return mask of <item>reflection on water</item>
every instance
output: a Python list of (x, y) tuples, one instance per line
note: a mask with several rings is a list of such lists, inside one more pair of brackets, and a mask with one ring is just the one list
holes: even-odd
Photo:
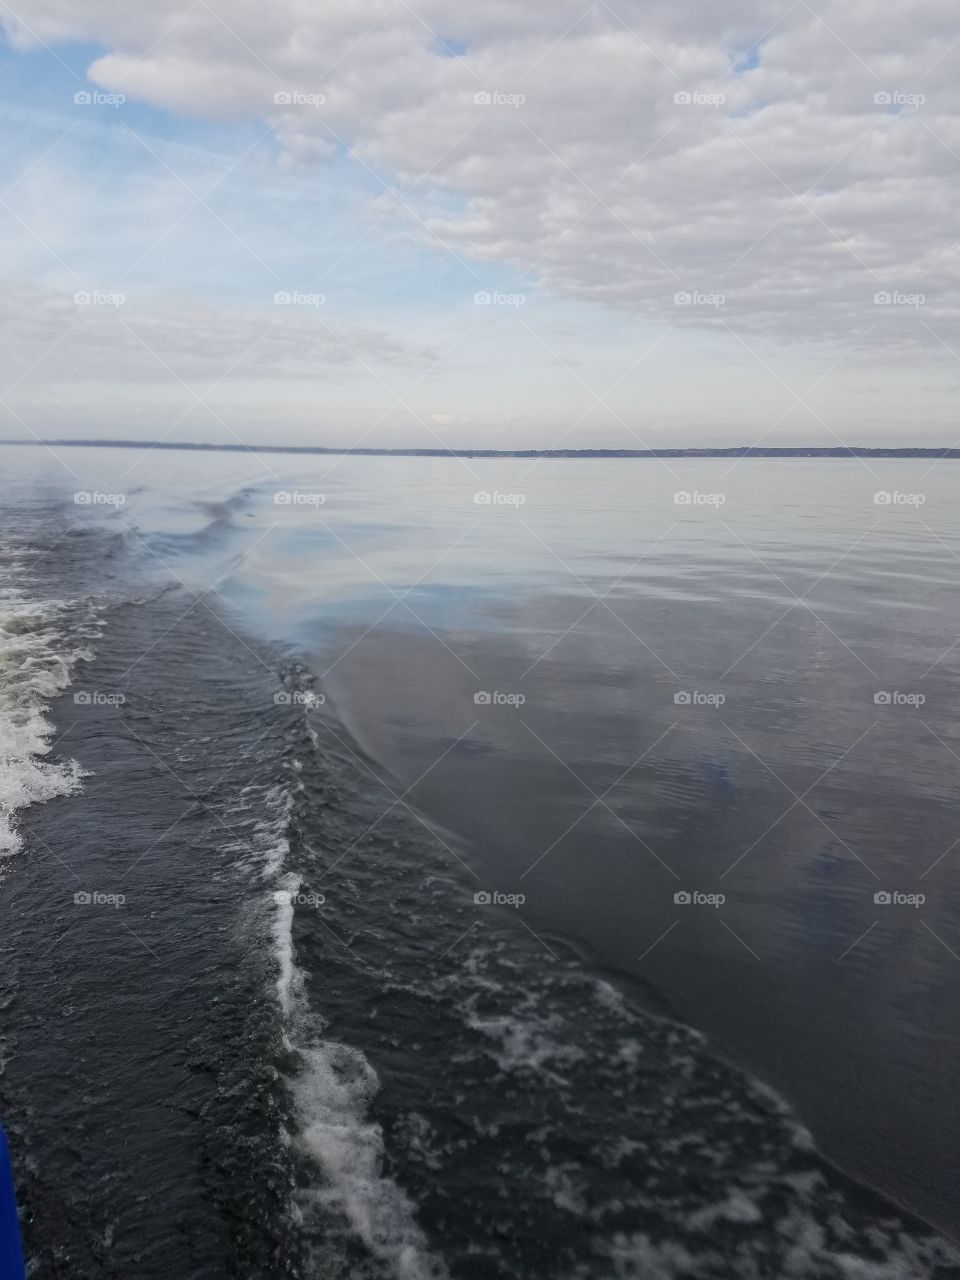
[[(955, 685), (960, 632), (960, 526), (955, 499), (957, 465), (882, 461), (482, 461), (454, 459), (306, 459), (163, 456), (153, 460), (150, 481), (115, 516), (140, 531), (159, 575), (172, 572), (200, 592), (222, 574), (218, 589), (252, 626), (291, 645), (320, 677), (331, 708), (424, 813), (468, 839), (477, 888), (526, 895), (525, 918), (538, 934), (567, 936), (598, 961), (655, 989), (676, 1013), (794, 1098), (828, 1155), (947, 1226), (960, 1184), (953, 1156), (960, 1131), (953, 1067), (960, 1030), (956, 780), (960, 743)], [(70, 456), (106, 490), (134, 460), (118, 451), (92, 456)]]

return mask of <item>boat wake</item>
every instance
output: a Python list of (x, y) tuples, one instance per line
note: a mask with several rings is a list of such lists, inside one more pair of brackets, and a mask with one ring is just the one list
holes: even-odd
[[(246, 794), (245, 804), (260, 807), (261, 815), (253, 834), (251, 851), (268, 886), (262, 902), (268, 914), (276, 974), (275, 996), (282, 1020), (282, 1064), (292, 1099), (288, 1131), (282, 1136), (292, 1148), (299, 1174), (290, 1212), (304, 1238), (311, 1275), (346, 1274), (407, 1280), (444, 1280), (448, 1272), (431, 1251), (415, 1216), (415, 1206), (400, 1186), (384, 1172), (385, 1146), (382, 1127), (370, 1117), (370, 1105), (381, 1089), (377, 1073), (360, 1050), (333, 1037), (321, 1013), (311, 1008), (305, 990), (305, 974), (296, 961), (294, 934), (295, 912), (313, 912), (324, 905), (324, 895), (309, 889), (298, 874), (288, 870), (293, 799), (285, 789), (272, 785), (259, 798)], [(299, 771), (298, 761), (293, 761), (294, 778)]]
[[(17, 815), (27, 807), (78, 791), (84, 773), (74, 760), (52, 761), (54, 728), (47, 715), (50, 701), (71, 684), (77, 665), (93, 658), (89, 643), (99, 633), (93, 613), (61, 600), (31, 600), (29, 589), (20, 587), (0, 588), (0, 860), (18, 852), (23, 844), (17, 830)], [(26, 571), (23, 561), (7, 559), (5, 568), (22, 581)]]

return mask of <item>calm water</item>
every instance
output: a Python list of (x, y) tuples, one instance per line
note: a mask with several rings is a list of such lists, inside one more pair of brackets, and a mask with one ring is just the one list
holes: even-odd
[(39, 450), (3, 449), (4, 829), (4, 1113), (17, 1145), (37, 1275), (168, 1275), (172, 1249), (181, 1275), (558, 1276), (954, 1276), (958, 1261), (866, 1187), (954, 1234), (959, 1187), (957, 805), (960, 536), (956, 464), (808, 460), (642, 462), (291, 458), (63, 450), (64, 469)]

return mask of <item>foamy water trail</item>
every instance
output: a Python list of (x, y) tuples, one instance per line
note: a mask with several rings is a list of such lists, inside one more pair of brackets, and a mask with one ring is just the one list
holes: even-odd
[(273, 897), (276, 908), (273, 926), (273, 939), (278, 971), (277, 978), (277, 996), (287, 1029), (293, 1011), (295, 988), (301, 976), (294, 962), (292, 929), (294, 914), (294, 902), (301, 885), (300, 877), (287, 873), (280, 878), (281, 888), (274, 891)]
[[(70, 640), (64, 625), (69, 606), (60, 601), (30, 601), (21, 590), (9, 589), (0, 593), (0, 859), (12, 856), (23, 846), (17, 827), (17, 815), (27, 807), (78, 791), (84, 773), (75, 761), (53, 763), (46, 759), (52, 749), (54, 728), (47, 716), (49, 702), (71, 684), (76, 663), (93, 657), (87, 648)], [(13, 565), (13, 569), (22, 573), (22, 565)]]
[[(277, 821), (271, 824), (271, 839), (265, 853), (265, 868), (277, 875), (272, 896), (271, 934), (276, 964), (276, 995), (283, 1019), (285, 1043), (299, 1065), (290, 1082), (295, 1108), (294, 1144), (319, 1173), (316, 1185), (296, 1192), (295, 1215), (311, 1238), (310, 1252), (317, 1275), (329, 1273), (328, 1245), (344, 1234), (352, 1235), (363, 1244), (383, 1276), (403, 1280), (443, 1280), (447, 1273), (441, 1261), (433, 1256), (415, 1219), (414, 1206), (402, 1189), (383, 1173), (385, 1151), (381, 1127), (369, 1118), (369, 1105), (381, 1087), (375, 1070), (359, 1049), (325, 1038), (323, 1019), (308, 1007), (303, 974), (296, 963), (293, 927), (298, 904), (308, 899), (299, 876), (283, 869), (290, 846)], [(289, 818), (290, 806), (286, 798), (281, 807), (283, 826)]]

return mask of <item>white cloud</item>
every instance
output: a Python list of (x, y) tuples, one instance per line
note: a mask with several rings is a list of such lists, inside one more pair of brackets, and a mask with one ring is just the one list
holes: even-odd
[(400, 366), (408, 370), (427, 367), (434, 353), (404, 343), (385, 333), (325, 320), (321, 307), (293, 300), (257, 309), (203, 305), (190, 298), (178, 307), (172, 298), (142, 300), (109, 290), (83, 289), (70, 296), (22, 289), (6, 291), (0, 301), (0, 339), (5, 345), (16, 337), (18, 356), (24, 368), (43, 360), (45, 377), (65, 377), (78, 381), (136, 382), (155, 378), (159, 370), (192, 386), (219, 379), (242, 360), (243, 372), (257, 377), (327, 379), (337, 370), (357, 367), (357, 361)]
[[(69, 295), (28, 288), (8, 288), (0, 297), (0, 341), (6, 354), (0, 425), (5, 435), (17, 438), (81, 436), (200, 438), (231, 443), (269, 440), (278, 419), (291, 437), (317, 440), (317, 430), (333, 429), (337, 443), (348, 443), (378, 416), (378, 407), (394, 381), (402, 387), (430, 366), (437, 353), (375, 330), (324, 318), (321, 308), (290, 303), (260, 307), (216, 306), (187, 299), (178, 307), (173, 297), (143, 299), (93, 287)], [(326, 398), (327, 414), (318, 413), (317, 392)]]
[[(66, 0), (35, 0), (24, 40), (95, 39), (112, 49), (89, 69), (102, 88), (192, 115), (264, 115), (290, 158), (313, 166), (343, 145), (398, 193), (417, 183), (386, 223), (395, 219), (435, 245), (438, 237), (462, 258), (510, 265), (562, 296), (598, 302), (684, 327), (722, 327), (788, 339), (862, 340), (866, 347), (912, 351), (958, 337), (960, 253), (955, 245), (960, 135), (955, 12), (949, 0), (928, 0), (899, 15), (877, 0), (786, 5), (750, 0), (713, 12), (701, 6), (559, 3), (535, 9), (503, 3), (466, 7), (441, 0), (411, 5), (383, 0), (344, 0), (330, 5), (203, 3), (187, 10), (108, 0), (78, 8)], [(921, 306), (875, 306), (875, 292), (923, 294)], [(723, 306), (675, 306), (677, 292), (725, 296)], [(441, 56), (440, 35), (465, 43), (465, 57)], [(732, 68), (760, 40), (759, 65), (738, 73)], [(438, 211), (435, 192), (444, 192), (455, 207)], [(276, 107), (278, 91), (295, 100)]]

